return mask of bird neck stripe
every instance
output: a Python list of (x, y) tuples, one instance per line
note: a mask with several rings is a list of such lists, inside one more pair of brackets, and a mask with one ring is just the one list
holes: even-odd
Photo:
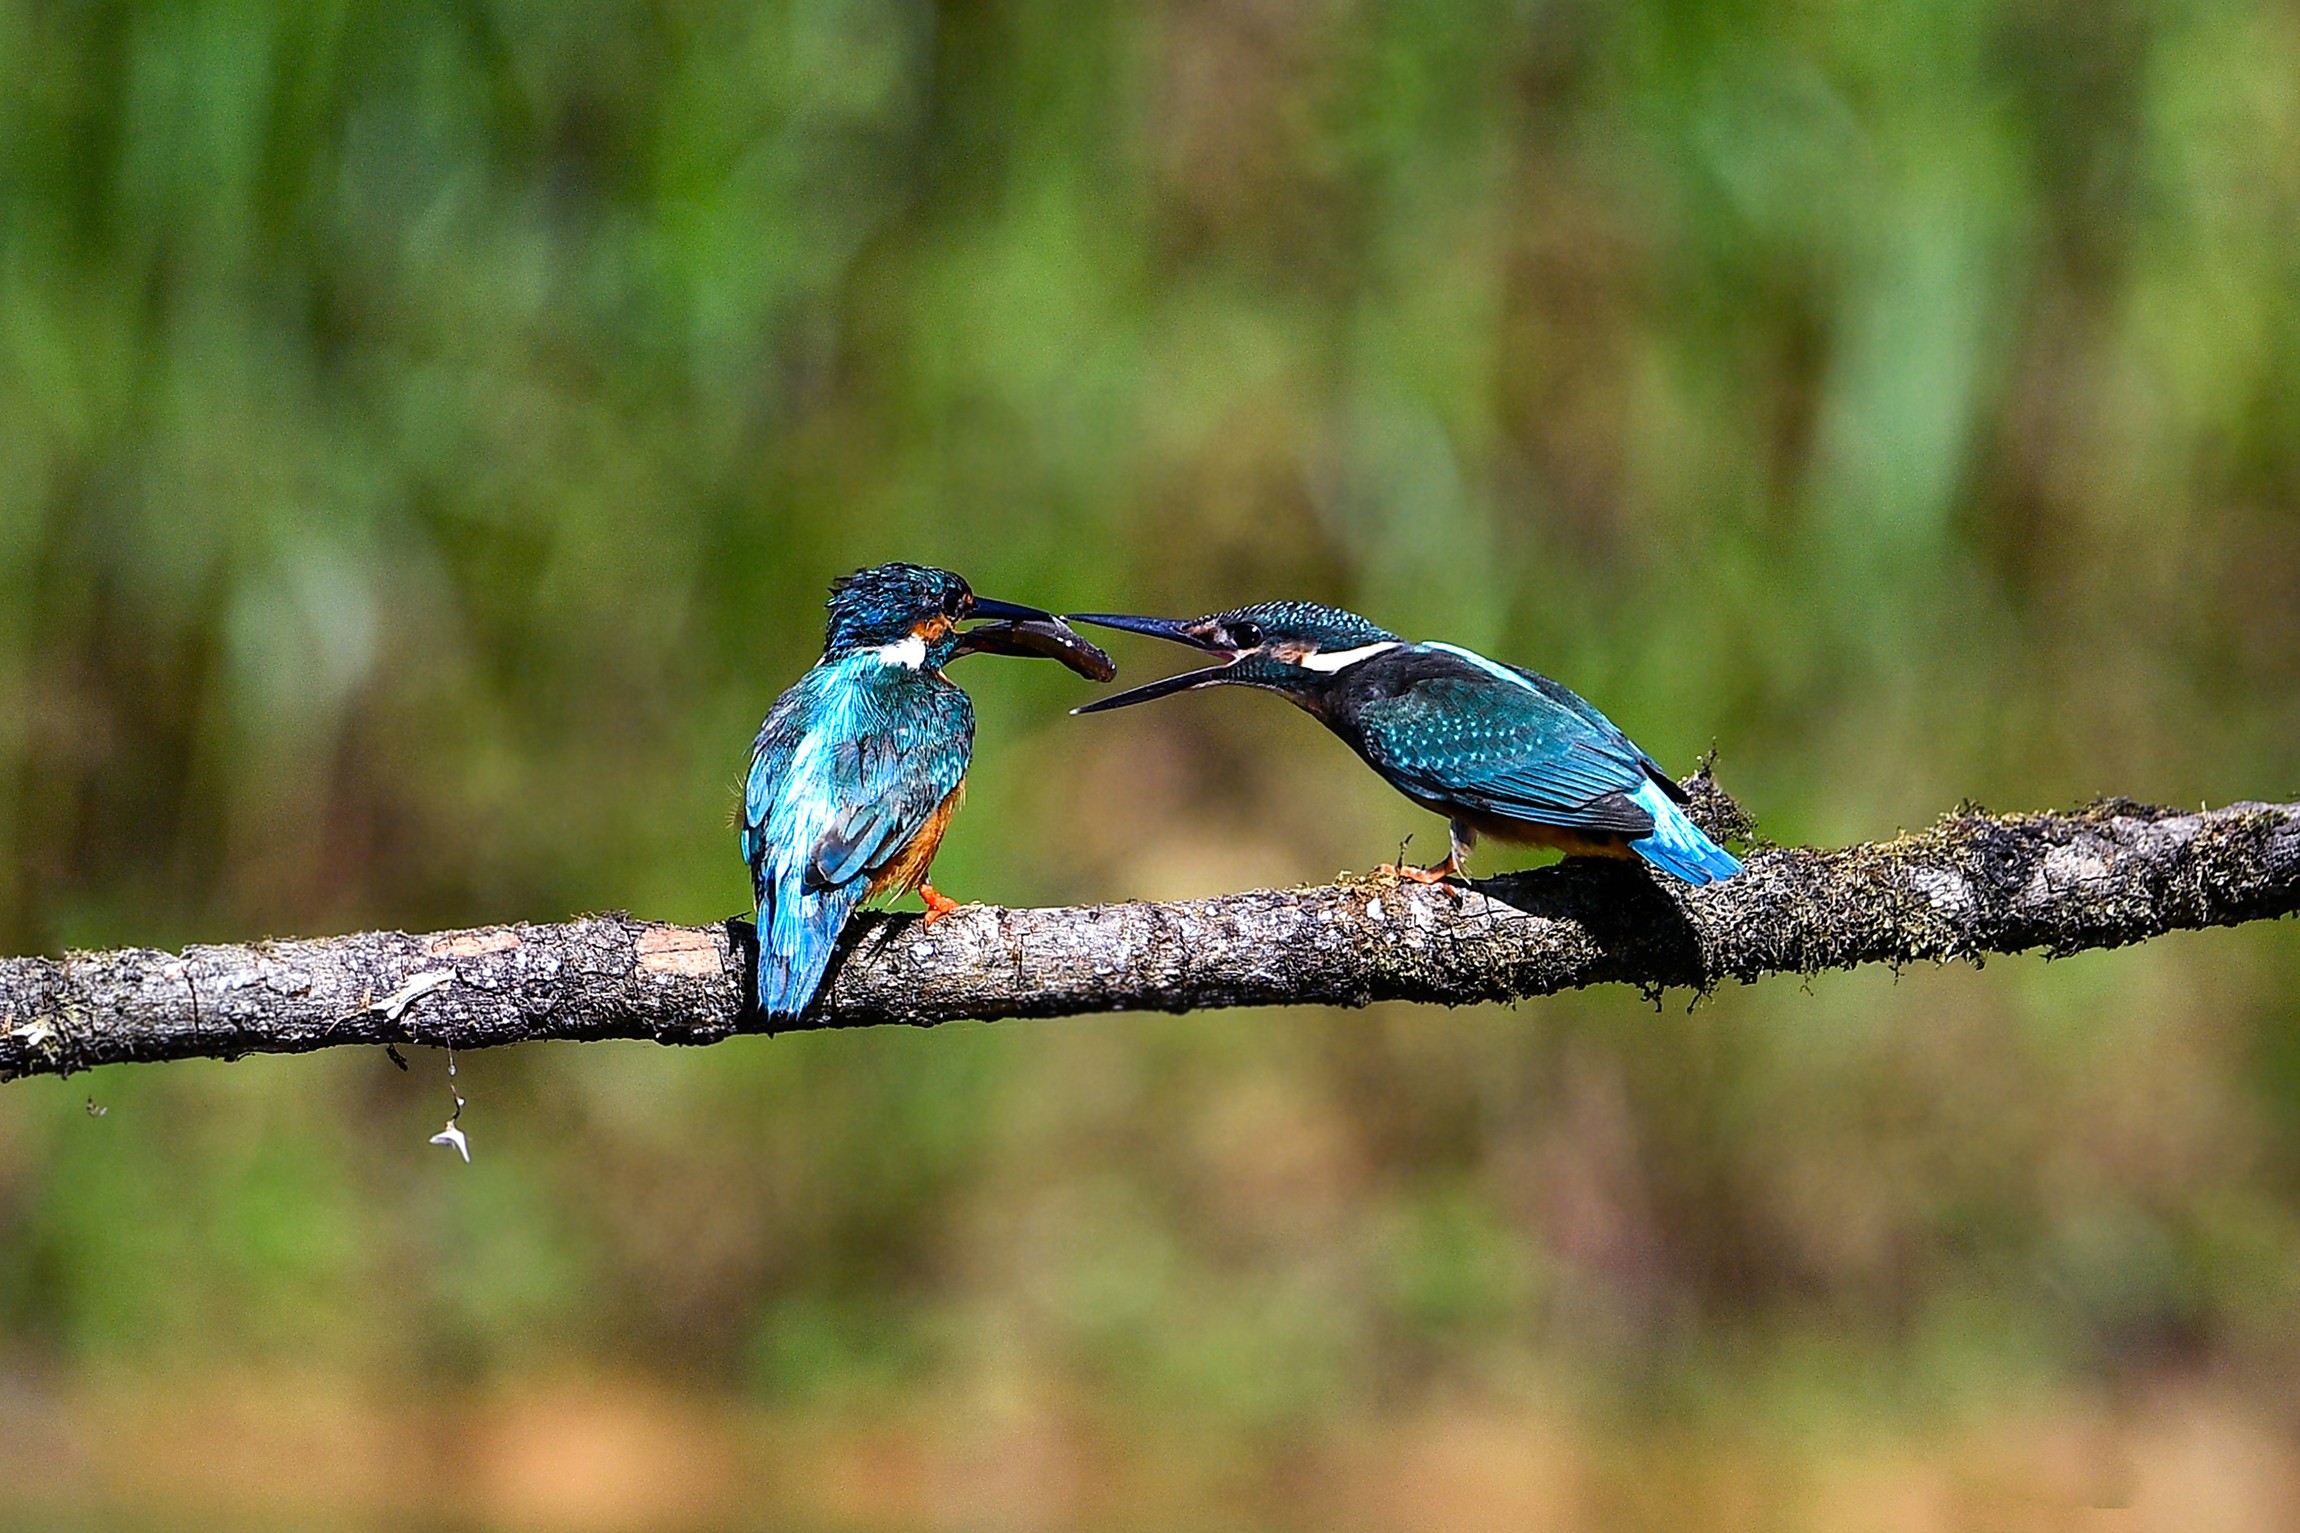
[(1501, 680), (1531, 691), (1538, 691), (1534, 684), (1522, 675), (1511, 669), (1474, 652), (1454, 645), (1443, 643), (1431, 643), (1426, 647), (1454, 655), (1469, 662)]
[(913, 634), (899, 641), (863, 651), (882, 665), (895, 666), (916, 670), (923, 668), (926, 657), (926, 643), (920, 635)]
[(1365, 660), (1399, 647), (1400, 641), (1391, 640), (1372, 643), (1341, 651), (1313, 653), (1302, 657), (1299, 663), (1303, 668), (1318, 672), (1334, 673)]

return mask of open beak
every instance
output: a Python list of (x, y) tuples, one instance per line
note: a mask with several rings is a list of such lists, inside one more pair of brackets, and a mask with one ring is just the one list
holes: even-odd
[(1090, 681), (1107, 682), (1116, 676), (1116, 665), (1106, 653), (1083, 637), (1059, 617), (1040, 609), (977, 597), (967, 616), (991, 619), (961, 633), (954, 656), (970, 653), (989, 653), (1055, 659)]
[(1123, 630), (1165, 639), (1222, 657), (1219, 664), (1146, 684), (1072, 709), (1073, 714), (1097, 712), (1136, 704), (1222, 682), (1233, 665), (1245, 652), (1228, 648), (1193, 630), (1206, 623), (1204, 619), (1182, 620), (1111, 614), (1075, 614), (1072, 621)]

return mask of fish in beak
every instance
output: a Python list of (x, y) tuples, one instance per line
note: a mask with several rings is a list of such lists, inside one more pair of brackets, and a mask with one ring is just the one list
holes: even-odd
[(1088, 680), (1107, 683), (1116, 676), (1116, 667), (1109, 655), (1076, 632), (1063, 619), (1041, 609), (977, 597), (965, 616), (989, 620), (961, 633), (955, 655), (986, 653), (1055, 659)]
[(1124, 707), (1239, 678), (1231, 673), (1240, 660), (1256, 652), (1253, 647), (1236, 645), (1234, 638), (1217, 618), (1172, 619), (1116, 614), (1075, 614), (1071, 621), (1143, 634), (1183, 644), (1220, 657), (1220, 663), (1133, 688), (1073, 709), (1073, 714), (1084, 714)]

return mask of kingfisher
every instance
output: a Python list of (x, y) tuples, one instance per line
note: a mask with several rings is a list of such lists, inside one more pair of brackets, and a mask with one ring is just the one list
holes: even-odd
[(1219, 663), (1096, 700), (1072, 712), (1098, 712), (1214, 685), (1245, 685), (1277, 692), (1326, 725), (1404, 796), (1449, 820), (1449, 855), (1433, 867), (1384, 866), (1380, 871), (1431, 884), (1461, 875), (1478, 836), (1556, 848), (1570, 856), (1635, 857), (1693, 886), (1731, 878), (1742, 864), (1685, 817), (1685, 790), (1593, 705), (1552, 679), (1451, 644), (1410, 642), (1352, 613), (1325, 605), (1291, 601), (1263, 603), (1191, 619), (1077, 613), (1069, 620), (1157, 636), (1217, 655)]
[(930, 866), (964, 788), (975, 723), (970, 697), (942, 669), (963, 653), (984, 652), (1053, 657), (1097, 682), (1116, 675), (1109, 657), (1046, 610), (977, 597), (963, 578), (943, 569), (891, 562), (843, 577), (832, 584), (822, 659), (774, 703), (753, 743), (740, 812), (740, 847), (751, 874), (757, 917), (757, 1001), (769, 1019), (796, 1019), (819, 990), (842, 927), (868, 897), (917, 891), (931, 924), (959, 906), (928, 883)]

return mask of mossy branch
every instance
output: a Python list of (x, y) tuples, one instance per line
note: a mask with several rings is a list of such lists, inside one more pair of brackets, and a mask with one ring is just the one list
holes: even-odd
[[(2168, 931), (2276, 918), (2300, 908), (2300, 805), (2243, 804), (2190, 814), (2114, 800), (2062, 815), (1951, 814), (1924, 832), (1846, 849), (1759, 849), (1739, 878), (1698, 891), (1658, 881), (1634, 863), (1582, 862), (1481, 882), (1466, 894), (1378, 879), (1187, 901), (1049, 909), (967, 908), (930, 928), (912, 915), (866, 915), (853, 923), (824, 995), (801, 1025), (827, 1027), (1306, 1003), (1357, 1006), (1384, 999), (1460, 1004), (1522, 998), (1599, 984), (1692, 988), (1880, 963), (1899, 966), (2041, 950), (2056, 955), (2139, 942)], [(751, 936), (744, 922), (696, 929), (615, 916), (424, 935), (397, 933), (0, 961), (0, 1079), (108, 1064), (404, 1042), (474, 1048), (545, 1039), (646, 1038), (704, 1044), (759, 1027), (744, 998)], [(1738, 810), (1703, 777), (1689, 784), (1711, 829), (1733, 829)]]

